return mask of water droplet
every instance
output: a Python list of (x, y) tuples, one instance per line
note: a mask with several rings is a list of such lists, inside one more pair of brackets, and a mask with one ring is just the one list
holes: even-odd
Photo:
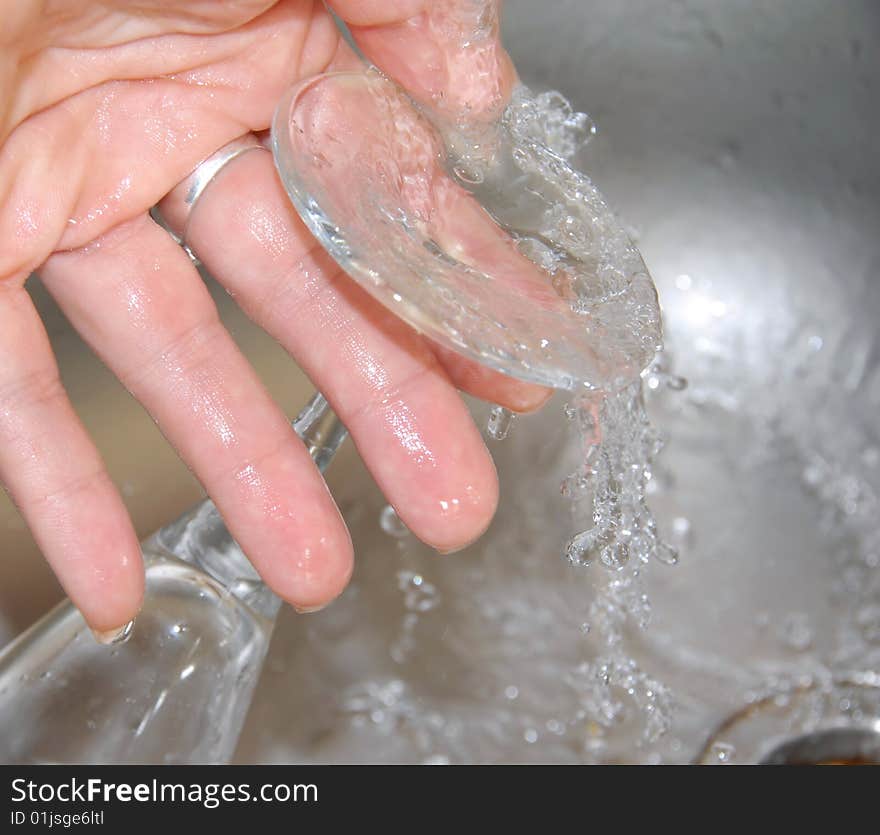
[(622, 542), (615, 542), (610, 545), (604, 547), (601, 551), (600, 556), (600, 560), (603, 565), (613, 570), (620, 570), (628, 563), (630, 554), (628, 545)]
[(661, 542), (656, 545), (654, 553), (657, 560), (664, 565), (673, 566), (677, 565), (679, 561), (679, 554), (677, 550), (666, 543)]
[(726, 764), (732, 762), (735, 757), (736, 751), (735, 747), (731, 744), (724, 742), (715, 742), (711, 747), (710, 752), (710, 756), (718, 762)]
[(494, 406), (490, 412), (487, 425), (487, 431), (490, 437), (496, 440), (504, 440), (508, 435), (515, 416), (510, 410), (500, 406)]
[(98, 631), (93, 631), (93, 635), (98, 643), (107, 646), (120, 645), (128, 641), (132, 634), (135, 622), (132, 620), (121, 628), (102, 632)]
[(400, 539), (407, 537), (410, 533), (409, 530), (401, 520), (392, 506), (386, 505), (382, 510), (380, 514), (380, 525), (383, 531), (390, 536)]
[(414, 627), (418, 614), (427, 612), (437, 607), (440, 602), (440, 596), (435, 585), (425, 579), (423, 575), (407, 570), (403, 570), (397, 573), (398, 587), (404, 594), (404, 604), (407, 610), (413, 614), (413, 621), (410, 628)]
[(802, 613), (789, 613), (783, 619), (777, 632), (780, 642), (787, 648), (800, 652), (806, 651), (812, 646), (814, 635), (808, 615)]
[(558, 735), (563, 735), (565, 732), (565, 726), (563, 722), (555, 719), (551, 719), (546, 722), (545, 726), (549, 732)]
[(576, 473), (564, 479), (560, 486), (560, 494), (568, 498), (577, 498), (585, 495), (589, 492), (590, 486), (590, 482), (587, 476), (580, 473)]
[[(569, 563), (574, 566), (584, 568), (589, 567), (592, 563), (591, 540), (591, 532), (584, 532), (577, 535), (570, 540), (565, 549), (565, 556)], [(590, 537), (589, 542), (585, 537)]]

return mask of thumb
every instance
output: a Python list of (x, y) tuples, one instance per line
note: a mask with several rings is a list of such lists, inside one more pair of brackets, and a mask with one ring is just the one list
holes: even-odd
[(501, 43), (499, 22), (500, 0), (334, 0), (330, 4), (334, 11), (348, 26), (357, 44), (366, 57), (405, 88), (421, 104), (445, 121), (459, 122), (463, 116), (489, 122), (496, 118), (507, 103), (516, 75), (511, 61)]

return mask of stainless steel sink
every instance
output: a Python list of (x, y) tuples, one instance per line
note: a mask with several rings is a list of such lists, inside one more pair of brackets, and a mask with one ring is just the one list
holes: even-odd
[[(557, 398), (538, 416), (519, 419), (506, 442), (492, 442), (502, 483), (501, 511), (486, 537), (464, 553), (440, 558), (403, 532), (387, 533), (379, 523), (383, 500), (351, 448), (331, 468), (328, 480), (353, 532), (359, 567), (343, 599), (319, 615), (282, 614), (237, 757), (240, 762), (329, 761), (437, 762), (482, 761), (758, 761), (807, 734), (830, 728), (877, 729), (875, 689), (865, 686), (880, 669), (880, 351), (876, 336), (880, 298), (880, 170), (875, 151), (880, 128), (880, 7), (871, 0), (778, 0), (773, 4), (711, 0), (558, 0), (542, 4), (507, 0), (506, 40), (526, 83), (560, 90), (598, 122), (599, 134), (583, 154), (583, 164), (633, 229), (662, 295), (670, 367), (690, 380), (684, 393), (660, 388), (650, 396), (650, 410), (669, 441), (658, 462), (652, 499), (662, 530), (683, 552), (678, 566), (648, 565), (643, 576), (654, 614), (649, 627), (625, 629), (626, 651), (645, 676), (629, 689), (624, 676), (603, 685), (601, 637), (585, 612), (609, 575), (602, 566), (573, 570), (559, 556), (574, 524), (558, 483), (577, 466), (578, 449)], [(144, 535), (185, 508), (199, 491), (145, 418), (94, 364), (43, 300), (56, 342), (65, 349), (62, 370), (88, 425), (95, 432)], [(4, 552), (0, 598), (10, 635), (36, 617), (57, 594), (12, 510), (1, 508)], [(220, 299), (223, 314), (287, 411), (294, 413), (307, 394), (306, 384), (277, 348)], [(661, 735), (650, 717), (659, 708), (670, 724)], [(744, 729), (738, 722), (745, 715), (762, 718)]]

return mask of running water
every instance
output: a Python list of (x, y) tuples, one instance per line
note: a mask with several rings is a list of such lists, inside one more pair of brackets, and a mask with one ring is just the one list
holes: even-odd
[[(536, 94), (519, 84), (499, 118), (488, 123), (442, 99), (419, 102), (443, 138), (445, 173), (480, 205), (508, 236), (506, 245), (493, 241), (497, 262), (487, 268), (472, 253), (473, 224), (459, 228), (436, 209), (450, 199), (428, 162), (436, 151), (428, 130), (397, 89), (374, 80), (365, 95), (396, 131), (373, 145), (382, 151), (360, 159), (357, 177), (374, 168), (381, 175), (368, 190), (369, 204), (338, 208), (330, 217), (342, 217), (347, 259), (357, 263), (357, 250), (369, 252), (374, 275), (404, 272), (387, 266), (398, 262), (419, 276), (420, 314), (431, 308), (434, 320), (445, 314), (440, 333), (501, 369), (546, 382), (549, 367), (554, 385), (573, 392), (567, 411), (570, 429), (579, 436), (582, 461), (561, 487), (582, 530), (569, 541), (564, 556), (574, 567), (593, 573), (594, 596), (580, 630), (601, 647), (601, 654), (576, 663), (566, 681), (579, 695), (579, 717), (605, 729), (621, 721), (625, 713), (620, 696), (638, 708), (643, 743), (657, 740), (670, 726), (673, 700), (669, 688), (644, 672), (626, 650), (624, 636), (629, 626), (647, 629), (652, 613), (641, 575), (655, 564), (675, 565), (679, 553), (661, 538), (646, 499), (654, 459), (663, 443), (646, 414), (642, 379), (680, 389), (684, 382), (665, 373), (654, 360), (662, 344), (661, 321), (655, 288), (640, 253), (594, 183), (573, 165), (597, 129), (590, 116), (575, 111), (559, 91)], [(469, 5), (436, 3), (425, 25), (458, 34), (464, 62), (485, 68), (496, 59), (497, 3), (475, 2)], [(408, 610), (392, 653), (397, 660), (412, 651), (419, 612), (413, 610), (412, 598), (423, 595), (422, 576), (408, 571), (398, 575)], [(502, 441), (511, 429), (512, 413), (498, 406), (490, 411), (487, 434)], [(382, 216), (394, 219), (377, 239), (366, 219), (379, 203)], [(435, 286), (454, 287), (455, 303), (441, 293), (439, 304), (430, 297)], [(539, 270), (521, 279), (523, 256)], [(523, 294), (535, 302), (527, 315), (519, 314)], [(408, 163), (413, 154), (423, 160), (419, 167)], [(399, 285), (394, 301), (411, 288)], [(537, 732), (524, 729), (526, 743)], [(514, 336), (504, 323), (517, 323)]]
[[(559, 384), (573, 393), (566, 411), (569, 426), (579, 439), (581, 463), (561, 486), (581, 529), (565, 547), (565, 558), (578, 569), (593, 572), (594, 596), (580, 630), (600, 645), (601, 653), (575, 663), (566, 681), (578, 694), (579, 714), (599, 728), (611, 728), (626, 716), (620, 694), (633, 703), (641, 716), (641, 741), (655, 742), (670, 726), (673, 701), (669, 688), (644, 672), (625, 649), (624, 636), (629, 626), (647, 629), (652, 611), (641, 576), (655, 564), (675, 565), (679, 553), (660, 536), (646, 497), (654, 459), (663, 444), (646, 413), (643, 386), (682, 389), (684, 381), (667, 373), (655, 357), (661, 345), (661, 324), (655, 291), (640, 254), (592, 181), (571, 165), (595, 133), (595, 125), (587, 115), (576, 112), (558, 91), (536, 94), (519, 85), (497, 125), (474, 132), (469, 124), (445, 130), (450, 155), (446, 166), (460, 186), (474, 196), (510, 238), (516, 251), (538, 267), (543, 280), (580, 320), (588, 349), (601, 360), (583, 365), (593, 373), (589, 379), (573, 380), (560, 373)], [(419, 615), (409, 603), (392, 655), (398, 661), (413, 651)], [(512, 413), (496, 406), (489, 413), (487, 434), (502, 441), (511, 429)], [(528, 353), (540, 354), (558, 335), (534, 331), (523, 334), (520, 344), (529, 367)], [(406, 571), (400, 575), (400, 588), (409, 602), (414, 595), (413, 582), (423, 576)], [(389, 525), (390, 509), (383, 511), (382, 528), (395, 536)]]
[[(582, 529), (565, 548), (569, 563), (594, 575), (587, 629), (603, 653), (576, 667), (569, 684), (579, 693), (585, 718), (599, 726), (620, 721), (619, 689), (644, 713), (644, 738), (655, 739), (668, 727), (669, 697), (665, 687), (642, 672), (622, 647), (627, 625), (646, 628), (651, 609), (642, 585), (642, 573), (653, 563), (675, 564), (678, 554), (660, 538), (645, 496), (659, 440), (645, 412), (641, 379), (662, 346), (661, 321), (656, 289), (636, 246), (592, 181), (571, 164), (596, 131), (591, 118), (575, 111), (559, 92), (535, 94), (523, 85), (515, 86), (505, 107), (502, 85), (504, 59), (498, 46), (498, 0), (439, 0), (412, 24), (441, 50), (436, 59), (444, 93), (414, 89), (415, 99), (377, 70), (328, 74), (297, 85), (279, 105), (273, 128), (273, 144), (282, 179), (308, 227), (349, 274), (400, 317), (430, 337), (495, 370), (572, 393), (571, 425), (580, 437), (582, 461), (564, 485)], [(408, 569), (397, 577), (408, 609), (393, 658), (402, 665), (410, 658), (420, 623), (440, 600), (424, 571)], [(511, 430), (512, 414), (497, 406), (491, 413), (487, 433), (500, 441)], [(384, 511), (382, 528), (398, 536), (393, 513)], [(535, 727), (521, 730), (527, 745), (538, 739)]]
[[(569, 681), (581, 690), (589, 715), (603, 727), (616, 722), (622, 709), (616, 693), (625, 692), (643, 713), (643, 741), (653, 742), (670, 726), (673, 701), (669, 688), (644, 673), (623, 647), (623, 636), (629, 623), (643, 630), (650, 624), (651, 608), (641, 577), (653, 561), (669, 566), (677, 564), (679, 553), (659, 535), (655, 519), (645, 499), (655, 457), (663, 447), (662, 439), (649, 420), (645, 407), (644, 386), (682, 389), (686, 381), (668, 373), (657, 359), (636, 379), (615, 388), (584, 385), (566, 407), (566, 418), (579, 439), (583, 462), (561, 485), (561, 494), (571, 501), (574, 515), (588, 524), (568, 542), (564, 558), (581, 569), (605, 568), (614, 576), (596, 577), (596, 593), (581, 631), (594, 633), (603, 646), (603, 655), (575, 666)], [(574, 311), (592, 317), (611, 300), (623, 299), (606, 320), (605, 341), (634, 342), (659, 351), (661, 340), (660, 318), (651, 302), (654, 292), (639, 253), (590, 179), (570, 166), (597, 131), (590, 116), (575, 111), (561, 93), (553, 91), (537, 95), (520, 86), (502, 120), (518, 171), (559, 185), (563, 200), (532, 214), (532, 235), (523, 235), (523, 213), (518, 214), (517, 247), (554, 279), (554, 287), (571, 292)], [(492, 410), (488, 430), (496, 438), (497, 410)], [(482, 202), (492, 211), (493, 195), (482, 193)], [(467, 179), (483, 184), (487, 177), (470, 174)], [(512, 228), (492, 212), (506, 229)]]

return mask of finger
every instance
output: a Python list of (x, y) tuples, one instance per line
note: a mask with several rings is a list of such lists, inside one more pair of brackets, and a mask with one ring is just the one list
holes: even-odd
[(148, 217), (140, 217), (114, 230), (87, 249), (53, 255), (43, 271), (46, 284), (77, 329), (148, 410), (208, 490), (232, 532), (261, 575), (278, 594), (300, 609), (323, 606), (343, 589), (352, 571), (352, 546), (337, 507), (306, 450), (220, 322), (210, 295), (184, 252)]
[(334, 10), (349, 26), (368, 27), (399, 24), (420, 15), (429, 4), (429, 0), (337, 0), (330, 4)]
[(526, 413), (538, 410), (552, 397), (553, 390), (534, 384), (523, 382), (504, 374), (495, 371), (436, 343), (432, 343), (431, 348), (440, 361), (455, 386), (460, 390), (477, 397), (505, 407), (515, 412)]
[(115, 632), (136, 616), (143, 596), (143, 571), (139, 544), (123, 503), (96, 450), (77, 417), (63, 389), (45, 330), (25, 288), (0, 285), (0, 477), (27, 521), (39, 545), (63, 587), (95, 632)]
[(409, 91), (415, 98), (438, 114), (455, 119), (464, 114), (491, 120), (497, 117), (507, 102), (516, 77), (512, 62), (501, 44), (497, 0), (475, 3), (471, 0), (442, 0), (382, 3), (377, 0), (335, 0), (331, 4), (336, 13), (347, 23), (358, 45), (368, 58)]
[(211, 271), (237, 299), (248, 314), (286, 347), (328, 398), (349, 431), (377, 483), (411, 531), (442, 552), (459, 548), (478, 537), (489, 524), (497, 503), (497, 479), (491, 458), (459, 395), (425, 341), (346, 277), (313, 239), (295, 213), (275, 173), (269, 153), (248, 153), (228, 164), (199, 201), (189, 220), (188, 241)]

